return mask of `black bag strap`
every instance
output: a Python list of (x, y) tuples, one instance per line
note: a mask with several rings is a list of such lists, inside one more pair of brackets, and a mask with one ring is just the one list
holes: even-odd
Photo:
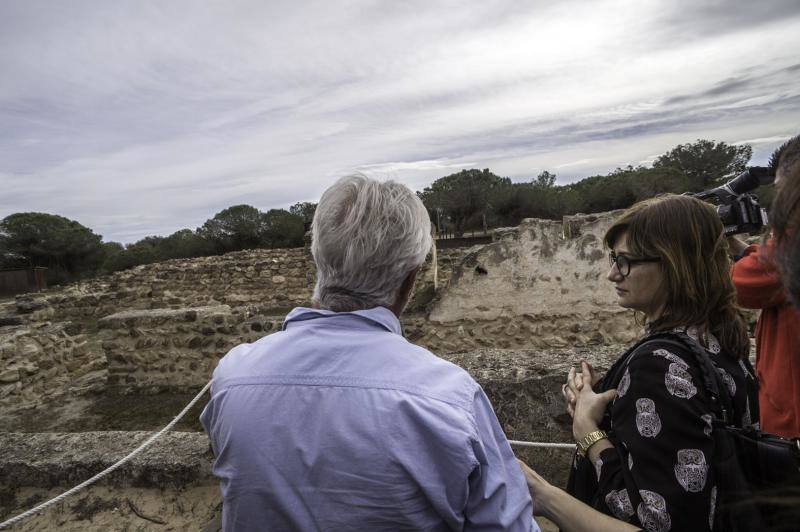
[(602, 382), (602, 391), (617, 387), (625, 370), (634, 356), (642, 352), (644, 347), (652, 341), (663, 338), (667, 340), (672, 333), (654, 333), (656, 334), (646, 336), (640, 339), (623, 353), (608, 370), (605, 377)]
[[(643, 346), (651, 341), (651, 336), (645, 336), (639, 340), (625, 351), (612, 365), (608, 370), (603, 378), (596, 387), (595, 391), (599, 393), (607, 391), (610, 389), (618, 387), (625, 370), (634, 356), (641, 352)], [(610, 405), (607, 405), (602, 425), (610, 425), (609, 421), (610, 415)], [(611, 440), (614, 440), (613, 428), (608, 432)]]
[(654, 333), (645, 338), (641, 345), (647, 344), (648, 349), (654, 347), (653, 343), (667, 347), (678, 347), (688, 351), (694, 356), (696, 367), (700, 370), (703, 381), (704, 389), (708, 396), (712, 412), (718, 421), (730, 426), (733, 413), (733, 406), (730, 397), (726, 391), (727, 389), (714, 363), (705, 348), (696, 340), (684, 332), (672, 331)]

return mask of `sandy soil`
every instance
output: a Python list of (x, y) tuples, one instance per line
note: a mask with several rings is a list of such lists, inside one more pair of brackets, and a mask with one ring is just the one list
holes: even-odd
[[(29, 518), (12, 529), (22, 531), (51, 531), (56, 530), (60, 532), (99, 531), (143, 532), (148, 531), (186, 531), (219, 532), (221, 507), (219, 489), (215, 486), (203, 486), (181, 490), (166, 490), (99, 486), (89, 488), (38, 515)], [(63, 489), (46, 490), (33, 488), (20, 488), (13, 496), (13, 511), (9, 512), (5, 504), (0, 513), (1, 522), (61, 493)], [(559, 528), (545, 518), (536, 518), (543, 532), (557, 532)], [(4, 502), (11, 503), (7, 498)]]
[[(29, 518), (12, 528), (21, 531), (52, 531), (67, 532), (90, 531), (194, 531), (215, 532), (219, 531), (218, 518), (221, 506), (218, 486), (202, 486), (178, 490), (167, 490), (136, 488), (117, 488), (106, 486), (98, 486), (89, 488), (33, 517)], [(0, 517), (0, 521), (13, 517), (34, 506), (63, 492), (63, 488), (49, 490), (33, 488), (21, 488), (12, 494), (6, 494)]]

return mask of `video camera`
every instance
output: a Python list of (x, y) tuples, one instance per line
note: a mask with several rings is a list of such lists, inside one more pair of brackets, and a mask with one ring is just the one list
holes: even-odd
[(742, 233), (751, 233), (755, 232), (768, 223), (767, 213), (760, 205), (757, 197), (749, 192), (762, 185), (771, 184), (775, 178), (773, 169), (768, 167), (750, 167), (738, 176), (719, 187), (698, 193), (688, 194), (715, 205), (717, 213), (723, 224), (726, 236)]

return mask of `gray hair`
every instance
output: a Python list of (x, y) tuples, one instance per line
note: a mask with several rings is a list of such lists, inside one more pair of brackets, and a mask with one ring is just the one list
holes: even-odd
[(311, 251), (317, 268), (317, 279), (313, 297), (314, 303), (322, 308), (340, 312), (393, 305), (403, 282), (409, 274), (423, 264), (432, 244), (430, 220), (427, 211), (419, 198), (404, 185), (391, 181), (380, 182), (362, 175), (354, 175), (341, 178), (323, 193), (313, 218)]

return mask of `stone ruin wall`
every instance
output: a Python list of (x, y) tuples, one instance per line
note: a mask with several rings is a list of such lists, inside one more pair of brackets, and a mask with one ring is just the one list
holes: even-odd
[(79, 395), (106, 387), (107, 365), (104, 354), (91, 346), (89, 338), (83, 334), (70, 334), (63, 324), (53, 324), (45, 322), (30, 328), (19, 327), (8, 333), (0, 333), (0, 408), (35, 403), (65, 395)]
[[(220, 305), (227, 305), (233, 308), (246, 307), (251, 312), (268, 315), (285, 315), (293, 306), (310, 305), (315, 279), (316, 270), (308, 248), (269, 250), (250, 250), (193, 259), (177, 259), (142, 266), (38, 294), (28, 294), (17, 297), (17, 308), (20, 313), (29, 314), (29, 321), (73, 321), (77, 324), (90, 324), (100, 318), (127, 310), (176, 309)], [(453, 269), (464, 253), (463, 248), (439, 250), (437, 271), (440, 287), (445, 285)], [(416, 291), (417, 301), (412, 301), (411, 306), (421, 311), (433, 295), (420, 302), (420, 294), (433, 285), (433, 269), (429, 258), (420, 275)]]
[(31, 298), (38, 303), (32, 304), (39, 317), (61, 321), (71, 320), (80, 321), (107, 316), (124, 310), (173, 309), (225, 304), (233, 307), (254, 306), (266, 312), (282, 312), (297, 305), (306, 304), (310, 300), (315, 278), (315, 269), (307, 248), (239, 251), (218, 256), (171, 260), (159, 263), (144, 265), (67, 287), (62, 290)]
[[(278, 329), (286, 312), (295, 305), (307, 305), (311, 296), (315, 271), (307, 248), (283, 250), (254, 250), (189, 260), (175, 260), (144, 266), (39, 295), (17, 296), (17, 326), (0, 328), (0, 403), (33, 401), (45, 388), (79, 394), (112, 387), (124, 392), (156, 392), (165, 388), (198, 388), (207, 381), (218, 359), (239, 342), (251, 342)], [(495, 242), (474, 248), (440, 250), (437, 256), (435, 291), (431, 261), (425, 266), (402, 324), (408, 339), (440, 354), (484, 348), (526, 349), (627, 343), (638, 333), (629, 312), (617, 308), (611, 284), (604, 279), (607, 267), (599, 239), (612, 218), (608, 215), (565, 218), (564, 222), (525, 220), (519, 227), (496, 231)]]
[(517, 349), (626, 344), (635, 339), (642, 329), (635, 324), (632, 313), (616, 305), (617, 296), (606, 276), (608, 269), (607, 255), (602, 246), (602, 236), (611, 223), (614, 213), (565, 217), (563, 221), (526, 219), (516, 228), (496, 230), (493, 243), (472, 250), (460, 261), (446, 287), (431, 304), (425, 323), (417, 329), (412, 323), (408, 334), (416, 342), (445, 352), (490, 347)]
[(203, 386), (210, 377), (220, 357), (236, 345), (245, 342), (253, 342), (265, 335), (280, 329), (282, 319), (243, 315), (241, 309), (233, 309), (227, 305), (182, 309), (165, 309), (121, 312), (98, 320), (99, 340), (108, 364), (107, 386), (119, 392), (156, 393), (165, 389), (195, 389)]
[[(202, 386), (210, 376), (218, 359), (236, 344), (253, 341), (280, 328), (284, 315), (295, 305), (309, 305), (316, 271), (307, 248), (278, 250), (252, 250), (196, 259), (174, 260), (140, 267), (43, 293), (18, 296), (15, 301), (0, 303), (0, 407), (29, 405), (59, 395), (80, 395), (115, 387), (119, 392), (156, 392), (165, 388), (190, 388)], [(433, 268), (429, 260), (423, 268), (411, 307), (421, 311), (434, 295)], [(439, 287), (463, 251), (456, 249), (439, 253)], [(408, 319), (420, 329), (425, 318), (417, 316)]]

